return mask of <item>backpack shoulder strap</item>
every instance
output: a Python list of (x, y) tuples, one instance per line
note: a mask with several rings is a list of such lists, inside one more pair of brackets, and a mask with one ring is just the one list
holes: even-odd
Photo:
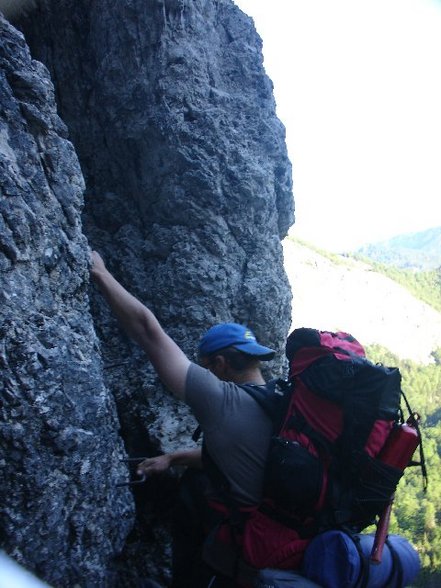
[(292, 392), (292, 385), (287, 381), (280, 379), (272, 380), (264, 386), (245, 384), (239, 387), (250, 395), (261, 407), (273, 423), (273, 427), (275, 434), (279, 431), (281, 427), (288, 407)]
[[(253, 398), (261, 407), (273, 423), (275, 431), (279, 430), (290, 400), (292, 391), (292, 385), (287, 381), (280, 379), (275, 379), (264, 385), (243, 384), (238, 386)], [(192, 435), (192, 440), (197, 442), (203, 433), (199, 424)]]

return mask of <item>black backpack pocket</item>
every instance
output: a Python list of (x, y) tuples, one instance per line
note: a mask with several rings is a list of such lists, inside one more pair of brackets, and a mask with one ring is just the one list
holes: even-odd
[(319, 499), (323, 482), (323, 464), (305, 448), (296, 441), (291, 441), (278, 437), (273, 437), (270, 446), (265, 475), (264, 488), (264, 494), (270, 498), (280, 507), (288, 511), (295, 511), (313, 508)]
[(380, 515), (383, 510), (389, 503), (403, 474), (403, 471), (382, 462), (380, 460), (368, 457), (360, 471), (359, 481), (354, 490), (354, 508), (356, 517), (363, 521), (365, 526), (371, 523), (375, 516)]

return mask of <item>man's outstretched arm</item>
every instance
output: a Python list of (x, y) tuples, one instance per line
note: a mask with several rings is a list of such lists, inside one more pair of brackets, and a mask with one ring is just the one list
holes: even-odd
[(119, 322), (128, 335), (132, 338), (143, 348), (163, 383), (177, 396), (182, 399), (184, 398), (186, 377), (190, 361), (174, 341), (167, 335), (154, 315), (149, 309), (127, 291), (108, 271), (100, 255), (95, 250), (92, 254), (92, 261), (91, 276), (105, 298)]

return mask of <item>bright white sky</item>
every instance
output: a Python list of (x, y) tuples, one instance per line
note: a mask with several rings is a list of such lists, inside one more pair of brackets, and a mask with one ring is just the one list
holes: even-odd
[(262, 38), (265, 68), (273, 82), (278, 115), (287, 128), (287, 145), (293, 169), (296, 222), (292, 234), (330, 250), (350, 250), (362, 244), (441, 225), (441, 0), (234, 0), (239, 7), (254, 19), (257, 30)]

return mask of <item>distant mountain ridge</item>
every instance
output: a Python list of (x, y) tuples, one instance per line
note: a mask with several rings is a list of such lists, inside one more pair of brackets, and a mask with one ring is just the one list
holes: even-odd
[(355, 252), (374, 261), (401, 268), (419, 270), (429, 270), (441, 267), (441, 227), (435, 227), (424, 231), (399, 235), (388, 240), (364, 245)]
[(441, 313), (418, 299), (397, 282), (374, 270), (372, 265), (349, 256), (338, 255), (319, 250), (304, 243), (289, 238), (284, 241), (285, 268), (293, 291), (292, 328), (309, 327), (325, 330), (341, 330), (351, 333), (364, 345), (378, 344), (388, 349), (400, 358), (422, 363), (432, 362), (432, 352), (441, 346)]

